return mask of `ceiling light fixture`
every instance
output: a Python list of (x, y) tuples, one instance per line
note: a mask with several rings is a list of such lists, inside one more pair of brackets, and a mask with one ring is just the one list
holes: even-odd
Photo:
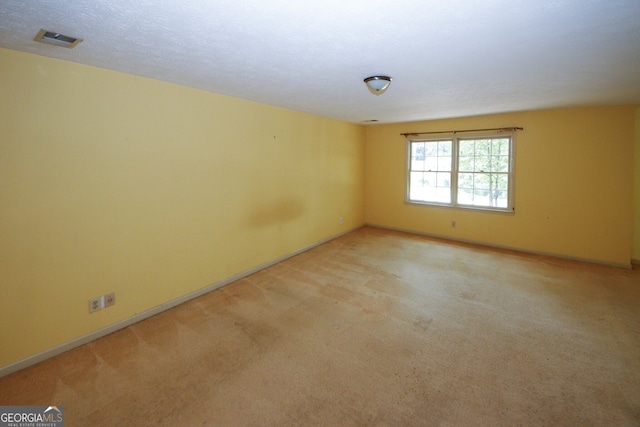
[(84, 40), (68, 36), (55, 32), (48, 31), (41, 29), (38, 33), (34, 39), (35, 41), (54, 45), (69, 48), (73, 48)]
[(392, 78), (388, 76), (370, 76), (372, 77), (365, 78), (364, 81), (368, 88), (370, 92), (377, 96), (382, 94), (387, 90), (392, 80)]

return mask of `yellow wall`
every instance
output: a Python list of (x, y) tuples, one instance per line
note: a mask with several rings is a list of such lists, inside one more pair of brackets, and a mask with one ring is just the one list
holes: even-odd
[(640, 106), (635, 111), (635, 134), (634, 157), (634, 228), (633, 241), (632, 258), (634, 262), (640, 264)]
[[(0, 316), (0, 367), (95, 331), (319, 241), (368, 223), (453, 238), (623, 265), (640, 255), (640, 108), (626, 107), (557, 110), (366, 127), (335, 121), (111, 71), (0, 49)], [(516, 171), (516, 214), (510, 215), (405, 205), (405, 144), (401, 132), (491, 127), (524, 126), (517, 136)], [(116, 291), (117, 305), (93, 314), (87, 312), (87, 299)]]
[[(366, 223), (446, 237), (600, 262), (628, 266), (630, 262), (632, 230), (634, 107), (613, 107), (540, 111), (367, 127), (366, 139)], [(517, 133), (515, 181), (515, 215), (412, 205), (405, 204), (406, 160), (406, 144), (400, 133), (500, 127), (522, 126), (525, 130)], [(454, 219), (457, 223), (455, 229), (450, 224)]]
[[(317, 117), (111, 71), (0, 49), (0, 350), (1, 367), (99, 329), (319, 241), (364, 224), (364, 127)], [(114, 291), (117, 296), (116, 306), (88, 315), (88, 299)]]

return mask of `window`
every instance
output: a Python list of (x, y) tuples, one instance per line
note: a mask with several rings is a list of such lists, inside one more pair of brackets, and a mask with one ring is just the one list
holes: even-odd
[(433, 139), (421, 139), (415, 136), (408, 139), (408, 158), (407, 201), (413, 203), (513, 212), (513, 167), (514, 137), (513, 133), (501, 133), (497, 135), (472, 136), (460, 137), (456, 136)]

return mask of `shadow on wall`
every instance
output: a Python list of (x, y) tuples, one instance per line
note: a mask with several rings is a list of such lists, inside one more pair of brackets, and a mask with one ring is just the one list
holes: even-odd
[(258, 207), (255, 211), (250, 214), (248, 221), (249, 226), (254, 227), (264, 227), (279, 223), (289, 222), (303, 215), (307, 210), (301, 199), (297, 198), (280, 198), (282, 199), (272, 201), (267, 204)]

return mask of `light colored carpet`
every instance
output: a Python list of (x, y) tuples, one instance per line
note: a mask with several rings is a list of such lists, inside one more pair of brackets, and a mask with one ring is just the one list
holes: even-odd
[(63, 405), (68, 426), (324, 425), (455, 426), (538, 425), (561, 426), (640, 425), (640, 272), (464, 245), (366, 227), (185, 304), (41, 364), (0, 379), (0, 405)]

